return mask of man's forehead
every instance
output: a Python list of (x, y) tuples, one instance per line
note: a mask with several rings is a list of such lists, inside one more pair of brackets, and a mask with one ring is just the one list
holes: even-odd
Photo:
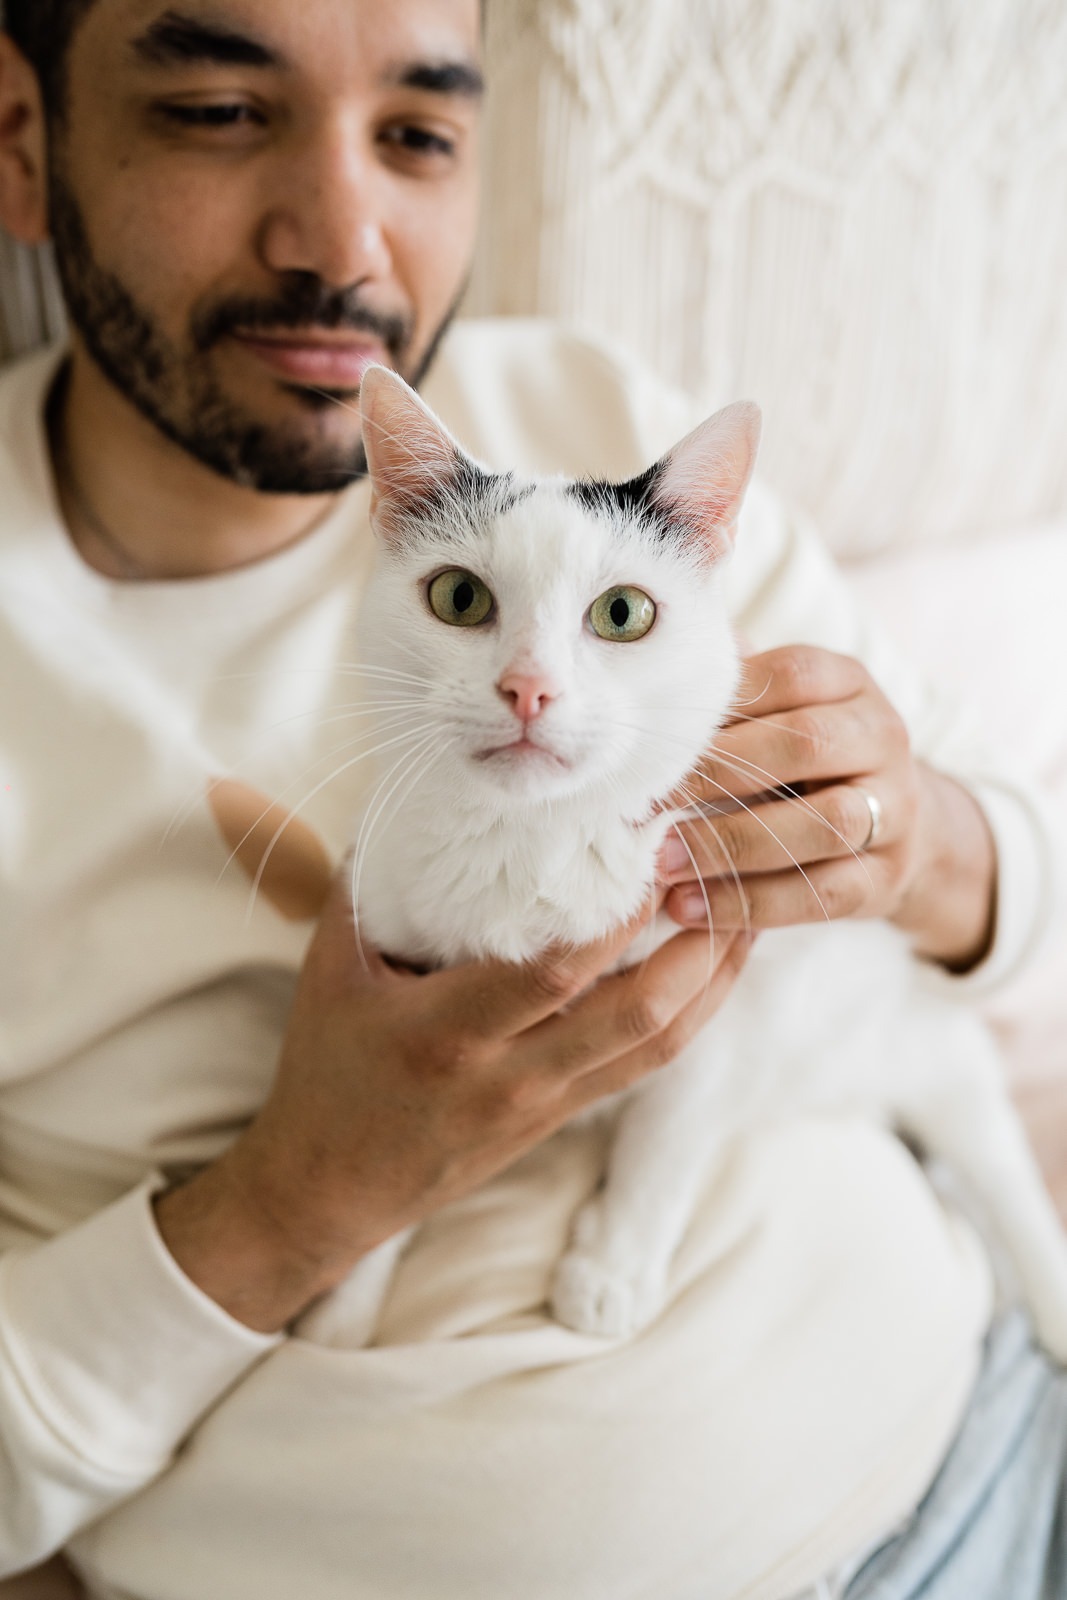
[[(297, 6), (290, 0), (98, 0), (93, 9), (127, 43), (134, 58), (148, 64), (175, 65), (200, 59), (249, 65), (299, 67), (328, 40), (331, 53), (348, 49), (399, 69), (408, 61), (477, 64), (481, 33), (479, 0), (300, 0)], [(453, 87), (457, 93), (477, 93), (481, 80), (476, 72), (468, 82), (460, 72)]]

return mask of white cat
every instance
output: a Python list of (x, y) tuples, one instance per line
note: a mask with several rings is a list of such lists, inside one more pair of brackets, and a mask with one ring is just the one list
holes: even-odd
[[(361, 613), (359, 646), (376, 679), (380, 729), (391, 744), (360, 828), (352, 867), (360, 930), (385, 952), (419, 965), (447, 965), (486, 954), (522, 961), (556, 940), (592, 941), (637, 911), (649, 893), (659, 848), (674, 819), (655, 809), (706, 751), (735, 696), (740, 663), (723, 602), (722, 576), (758, 444), (759, 412), (752, 404), (731, 405), (704, 423), (643, 476), (621, 486), (490, 474), (465, 455), (419, 399), (394, 374), (375, 368), (364, 378), (361, 405), (380, 558)], [(1067, 1243), (1002, 1083), (993, 1043), (975, 1017), (929, 985), (902, 938), (886, 924), (845, 922), (762, 935), (726, 1004), (676, 1062), (593, 1113), (615, 1118), (604, 1185), (576, 1217), (571, 1244), (555, 1274), (551, 1309), (561, 1322), (580, 1330), (619, 1337), (643, 1328), (663, 1307), (667, 1270), (700, 1188), (736, 1139), (754, 1126), (809, 1111), (863, 1111), (946, 1160), (975, 1195), (1013, 1261), (1040, 1336), (1054, 1355), (1067, 1360)], [(346, 1348), (367, 1343), (406, 1233), (380, 1247), (300, 1321), (303, 1336)]]

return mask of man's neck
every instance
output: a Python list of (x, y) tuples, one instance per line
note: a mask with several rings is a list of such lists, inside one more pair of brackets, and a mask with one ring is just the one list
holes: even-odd
[(60, 504), (72, 542), (86, 563), (106, 576), (126, 580), (180, 579), (226, 572), (264, 558), (299, 540), (326, 516), (336, 497), (268, 494), (235, 484), (203, 465), (168, 439), (114, 388), (76, 340), (49, 418), (50, 445)]

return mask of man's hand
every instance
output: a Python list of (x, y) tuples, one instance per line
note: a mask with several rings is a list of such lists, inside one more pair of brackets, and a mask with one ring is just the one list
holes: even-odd
[[(789, 646), (748, 658), (738, 708), (675, 802), (740, 803), (734, 811), (682, 825), (685, 845), (674, 835), (661, 857), (661, 877), (672, 886), (665, 909), (685, 926), (703, 925), (709, 913), (716, 930), (763, 929), (842, 917), (885, 917), (909, 932), (917, 951), (962, 971), (982, 957), (992, 938), (995, 907), (995, 852), (988, 826), (976, 801), (961, 786), (915, 759), (904, 723), (862, 664), (850, 658), (808, 646)], [(877, 834), (865, 849), (873, 824), (865, 790), (882, 808)], [(786, 788), (796, 796), (773, 794)]]
[(238, 1319), (264, 1332), (281, 1328), (382, 1240), (485, 1181), (595, 1100), (630, 1085), (673, 1058), (721, 1003), (744, 962), (749, 943), (741, 934), (712, 944), (706, 931), (679, 934), (629, 971), (602, 977), (633, 937), (637, 923), (592, 948), (547, 955), (532, 965), (472, 964), (423, 976), (396, 970), (371, 951), (361, 965), (345, 894), (338, 885), (320, 923), (302, 974), (274, 1086), (258, 1117), (217, 1162), (155, 1204), (162, 1238), (188, 1276)]

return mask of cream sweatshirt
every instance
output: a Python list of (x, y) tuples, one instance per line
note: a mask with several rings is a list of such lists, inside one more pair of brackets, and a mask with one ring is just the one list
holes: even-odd
[[(907, 1513), (929, 1483), (966, 1402), (992, 1300), (987, 1261), (969, 1230), (943, 1209), (912, 1160), (892, 1138), (858, 1122), (808, 1120), (755, 1137), (705, 1195), (677, 1262), (670, 1312), (636, 1340), (585, 1339), (546, 1319), (544, 1289), (573, 1211), (597, 1180), (600, 1134), (570, 1129), (421, 1230), (390, 1292), (379, 1347), (351, 1354), (252, 1333), (185, 1279), (154, 1231), (152, 1189), (215, 1156), (256, 1108), (268, 1086), (312, 919), (315, 885), (346, 848), (362, 781), (351, 743), (353, 616), (370, 555), (366, 485), (355, 485), (301, 545), (225, 576), (161, 583), (111, 583), (82, 564), (59, 522), (41, 415), (57, 355), (43, 354), (0, 378), (0, 1577), (67, 1547), (94, 1595), (140, 1600), (525, 1599), (781, 1600)], [(1002, 873), (996, 944), (982, 971), (952, 986), (965, 998), (1012, 976), (1041, 942), (1054, 912), (1052, 834), (1020, 783), (1002, 774), (969, 725), (932, 696), (861, 620), (811, 530), (757, 485), (745, 511), (730, 581), (737, 624), (755, 648), (802, 639), (863, 656), (908, 718), (918, 750), (974, 787), (994, 827)], [(425, 392), (462, 442), (491, 465), (625, 477), (652, 460), (695, 421), (686, 404), (596, 345), (538, 323), (470, 323), (453, 329)], [(267, 803), (298, 814), (257, 894), (232, 844)]]

